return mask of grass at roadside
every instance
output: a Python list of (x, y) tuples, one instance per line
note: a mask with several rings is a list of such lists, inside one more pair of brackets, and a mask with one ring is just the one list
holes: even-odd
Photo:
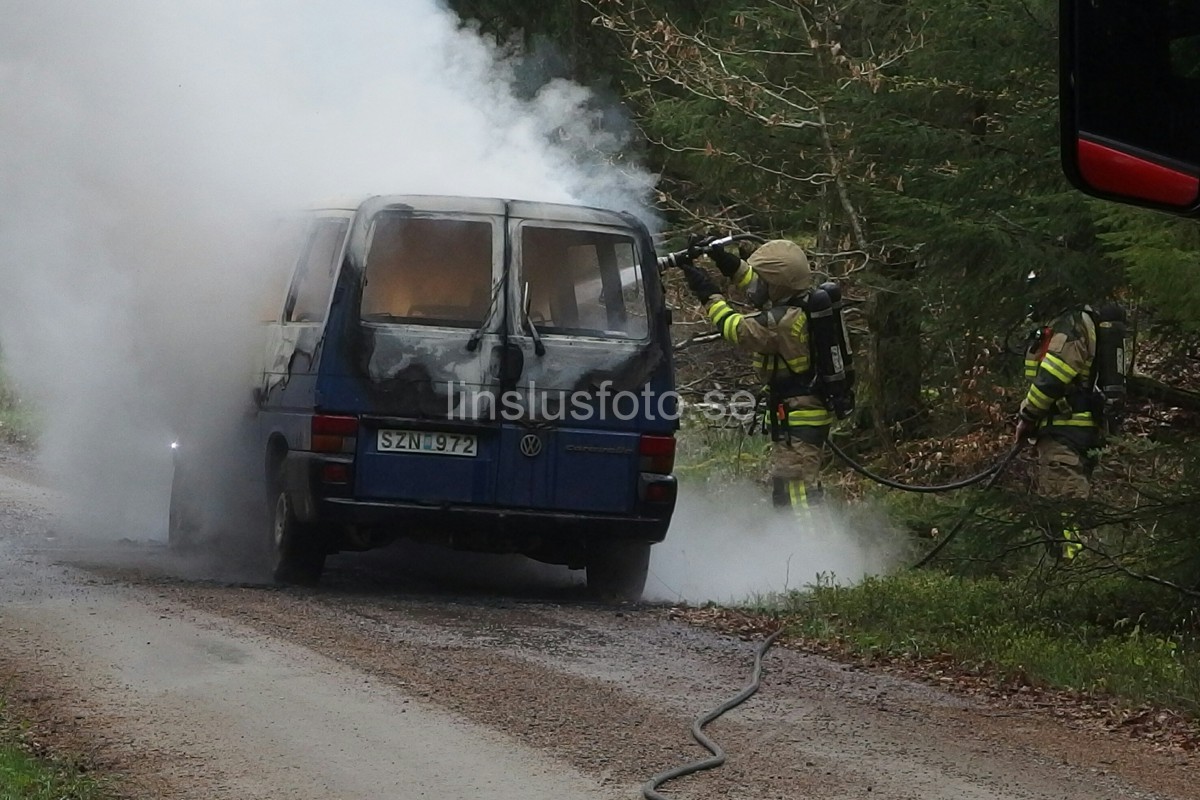
[(35, 443), (39, 429), (39, 419), (35, 409), (22, 400), (5, 375), (0, 361), (0, 443), (31, 445)]
[(116, 796), (102, 782), (86, 774), (82, 767), (67, 760), (39, 757), (32, 753), (21, 727), (9, 720), (0, 707), (0, 800), (108, 800)]
[(691, 412), (682, 417), (676, 472), (683, 479), (701, 482), (720, 482), (759, 479), (764, 472), (768, 447), (767, 437), (748, 433), (749, 422), (734, 419), (710, 420), (698, 412)]
[(99, 783), (74, 771), (70, 767), (39, 761), (15, 746), (3, 745), (0, 749), (0, 800), (102, 800), (111, 797)]
[(31, 445), (36, 442), (39, 426), (39, 421), (36, 413), (26, 407), (0, 406), (0, 441), (12, 444)]
[[(1017, 684), (1105, 697), (1125, 707), (1151, 706), (1176, 711), (1200, 723), (1200, 612), (1193, 601), (1173, 591), (1097, 569), (1054, 571), (1032, 564), (1038, 552), (996, 561), (996, 532), (989, 529), (976, 536), (959, 536), (956, 576), (940, 570), (909, 570), (847, 586), (828, 582), (783, 596), (748, 600), (745, 607), (782, 614), (793, 632), (853, 657), (930, 666)], [(686, 479), (714, 485), (763, 473), (763, 437), (745, 437), (740, 431), (687, 420), (680, 437), (680, 474)], [(931, 547), (930, 528), (948, 529), (973, 497), (884, 494), (891, 522), (914, 537), (914, 558)], [(847, 487), (851, 494), (865, 490), (857, 484)], [(1000, 513), (992, 527), (1005, 521)]]
[(853, 655), (920, 662), (950, 658), (964, 671), (1041, 687), (1099, 694), (1133, 705), (1150, 704), (1200, 718), (1200, 646), (1186, 631), (1185, 620), (1180, 620), (1179, 633), (1150, 632), (1139, 619), (1112, 613), (1112, 609), (1136, 606), (1127, 586), (1097, 580), (1085, 585), (1033, 587), (1024, 582), (989, 578), (961, 578), (930, 570), (871, 579), (852, 587), (821, 585), (788, 595), (783, 601), (785, 619), (795, 631), (807, 637), (836, 644)]

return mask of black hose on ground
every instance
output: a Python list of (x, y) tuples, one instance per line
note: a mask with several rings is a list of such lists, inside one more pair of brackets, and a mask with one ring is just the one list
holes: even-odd
[(965, 488), (999, 474), (1008, 464), (1020, 449), (1021, 443), (1017, 443), (1003, 459), (982, 472), (961, 480), (941, 485), (920, 485), (904, 484), (874, 473), (855, 461), (830, 439), (828, 443), (833, 451), (855, 471), (876, 482), (893, 489), (917, 493), (937, 493)]
[[(781, 627), (768, 636), (760, 645), (756, 652), (751, 680), (741, 692), (712, 710), (698, 717), (692, 724), (691, 733), (694, 739), (711, 753), (711, 757), (680, 766), (656, 775), (644, 784), (642, 789), (644, 800), (670, 800), (657, 791), (663, 784), (681, 777), (721, 766), (727, 760), (723, 749), (702, 732), (705, 726), (750, 698), (758, 689), (761, 683), (763, 657), (783, 631)], [(913, 486), (898, 483), (874, 474), (855, 462), (834, 443), (829, 442), (833, 450), (855, 470), (884, 485), (907, 491), (926, 492), (948, 491), (969, 486), (984, 479), (989, 479), (983, 489), (990, 489), (1016, 456), (1024, 444), (1024, 440), (1018, 440), (1002, 460), (978, 475), (954, 483), (937, 486)], [(921, 559), (913, 565), (914, 569), (925, 566), (955, 537), (977, 506), (978, 501), (967, 508), (944, 538)]]
[[(936, 557), (938, 553), (950, 543), (962, 528), (968, 518), (975, 510), (979, 504), (978, 500), (966, 507), (966, 508), (949, 532), (924, 556), (911, 567), (915, 570), (926, 565)], [(985, 491), (993, 486), (995, 482), (1013, 460), (1024, 444), (1024, 440), (1019, 440), (1000, 463), (998, 463), (990, 479), (983, 487)]]
[(691, 734), (695, 740), (713, 755), (709, 758), (700, 760), (660, 773), (649, 780), (643, 787), (643, 795), (646, 800), (669, 800), (657, 791), (662, 784), (680, 777), (721, 766), (727, 760), (724, 751), (703, 733), (703, 727), (745, 701), (757, 691), (761, 682), (763, 656), (784, 630), (780, 627), (762, 642), (756, 651), (752, 679), (743, 690), (716, 708), (698, 717), (692, 725)]

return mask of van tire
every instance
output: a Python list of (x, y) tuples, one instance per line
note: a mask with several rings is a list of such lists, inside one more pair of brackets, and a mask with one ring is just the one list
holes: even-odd
[(652, 543), (639, 541), (615, 541), (594, 545), (590, 548), (586, 568), (587, 587), (590, 594), (603, 601), (636, 602), (641, 599), (648, 574)]
[(280, 584), (291, 585), (313, 586), (319, 582), (325, 566), (326, 552), (319, 537), (319, 528), (302, 523), (296, 516), (291, 500), (281, 481), (277, 481), (267, 540), (268, 564), (272, 580)]

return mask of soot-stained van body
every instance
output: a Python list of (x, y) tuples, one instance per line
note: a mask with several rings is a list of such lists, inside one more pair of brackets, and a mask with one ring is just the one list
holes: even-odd
[[(340, 550), (369, 550), (404, 536), (476, 552), (515, 553), (587, 570), (588, 584), (604, 594), (636, 598), (644, 584), (651, 545), (664, 539), (675, 504), (674, 439), (677, 424), (668, 318), (650, 233), (635, 217), (612, 211), (568, 205), (450, 196), (386, 196), (313, 211), (297, 224), (287, 247), (293, 278), (276, 317), (267, 324), (266, 358), (255, 392), (255, 432), (272, 520), (261, 534), (276, 580), (311, 583), (319, 578), (327, 555)], [(172, 541), (187, 542), (186, 488), (177, 479), (172, 518)]]

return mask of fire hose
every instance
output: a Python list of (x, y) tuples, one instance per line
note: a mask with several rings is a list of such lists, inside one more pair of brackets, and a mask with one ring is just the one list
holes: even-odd
[(751, 680), (739, 693), (715, 708), (697, 717), (691, 728), (691, 734), (698, 743), (712, 754), (709, 758), (698, 760), (663, 772), (653, 777), (642, 788), (644, 800), (669, 800), (657, 791), (664, 783), (677, 778), (721, 766), (727, 760), (723, 749), (702, 731), (705, 726), (750, 698), (758, 689), (761, 683), (763, 657), (783, 631), (781, 627), (768, 636), (756, 650)]
[[(1002, 459), (982, 472), (964, 479), (950, 483), (938, 485), (922, 485), (904, 484), (873, 473), (855, 461), (831, 440), (829, 444), (835, 453), (855, 471), (882, 485), (899, 490), (920, 493), (935, 493), (956, 490), (987, 480), (984, 489), (990, 489), (1016, 456), (1026, 442), (1020, 438)], [(925, 566), (954, 539), (978, 504), (974, 503), (967, 507), (949, 531), (934, 547), (911, 567), (915, 569)]]
[[(911, 567), (914, 569), (921, 568), (933, 560), (955, 537), (978, 505), (978, 501), (967, 506), (947, 534), (928, 552)], [(998, 478), (1013, 460), (1025, 443), (1025, 439), (1019, 439), (1001, 461), (994, 467), (990, 478), (984, 486), (984, 490), (990, 489)]]
[[(723, 765), (726, 759), (725, 751), (704, 733), (703, 728), (724, 714), (743, 703), (757, 692), (761, 684), (763, 657), (783, 631), (781, 626), (767, 637), (756, 650), (752, 676), (748, 683), (740, 692), (717, 707), (697, 717), (691, 727), (691, 736), (712, 755), (708, 758), (698, 760), (657, 774), (643, 785), (642, 792), (645, 800), (670, 800), (657, 790), (664, 784), (675, 779)], [(985, 490), (990, 488), (1013, 460), (1025, 443), (1019, 439), (1001, 461), (979, 474), (955, 483), (938, 486), (916, 486), (901, 484), (871, 473), (852, 460), (834, 444), (833, 447), (836, 453), (864, 475), (885, 485), (909, 491), (933, 492), (963, 488), (986, 478)], [(925, 566), (955, 537), (978, 504), (969, 505), (943, 539), (911, 567), (915, 569)]]
[(951, 483), (936, 485), (927, 485), (905, 484), (876, 474), (857, 462), (835, 443), (831, 439), (828, 443), (834, 453), (856, 472), (880, 484), (897, 490), (918, 493), (938, 493), (965, 488), (995, 476), (1005, 469), (1020, 449), (1022, 442), (1016, 443), (1007, 455), (1002, 459), (978, 474)]
[[(691, 728), (691, 736), (712, 755), (708, 758), (698, 760), (657, 774), (643, 785), (642, 792), (645, 800), (669, 800), (657, 790), (667, 782), (688, 775), (718, 767), (724, 764), (726, 756), (722, 748), (704, 733), (702, 728), (747, 700), (756, 693), (761, 683), (763, 657), (783, 631), (782, 626), (767, 637), (759, 646), (756, 652), (751, 680), (739, 693), (715, 708), (697, 717)], [(929, 493), (949, 491), (966, 487), (987, 479), (984, 489), (989, 489), (1017, 455), (1024, 444), (1024, 440), (1018, 440), (1003, 459), (977, 475), (953, 483), (938, 485), (917, 485), (903, 484), (873, 473), (857, 463), (836, 445), (830, 442), (832, 448), (844, 461), (861, 474), (886, 486), (906, 491)], [(978, 504), (968, 506), (946, 536), (911, 568), (916, 569), (928, 564), (955, 537)]]

